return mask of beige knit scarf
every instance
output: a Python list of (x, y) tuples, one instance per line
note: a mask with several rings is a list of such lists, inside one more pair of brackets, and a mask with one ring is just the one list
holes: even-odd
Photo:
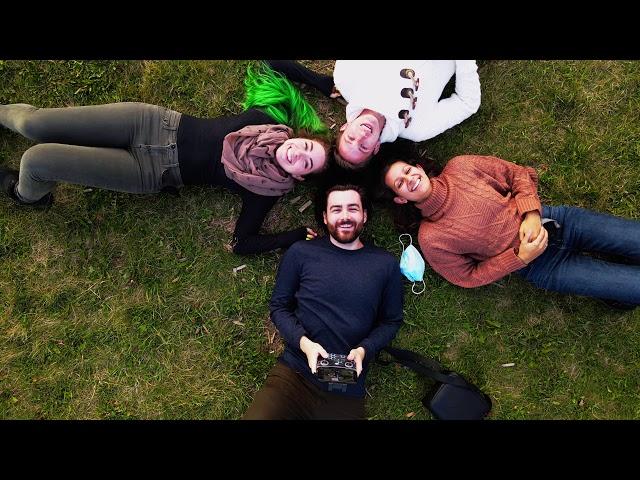
[(248, 190), (257, 194), (267, 196), (281, 196), (293, 189), (294, 179), (278, 165), (275, 155), (276, 150), (293, 135), (292, 129), (284, 125), (251, 125), (226, 135), (223, 142), (222, 161), (227, 177), (234, 181)]

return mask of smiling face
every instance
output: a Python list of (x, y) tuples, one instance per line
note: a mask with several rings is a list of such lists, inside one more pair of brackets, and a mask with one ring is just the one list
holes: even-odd
[(353, 190), (338, 191), (330, 192), (327, 198), (327, 205), (326, 209), (323, 213), (324, 221), (331, 236), (334, 240), (341, 244), (349, 244), (357, 242), (367, 220), (367, 215), (363, 207), (361, 198), (358, 192)]
[(396, 161), (391, 165), (384, 178), (385, 185), (391, 189), (397, 195), (394, 199), (395, 203), (418, 202), (424, 201), (428, 197), (431, 192), (432, 188), (431, 182), (421, 166), (414, 166), (402, 161)]
[(327, 160), (327, 154), (322, 144), (316, 141), (303, 138), (292, 138), (285, 141), (276, 151), (276, 160), (280, 167), (295, 178), (319, 171), (323, 169)]
[(340, 129), (342, 133), (337, 146), (338, 152), (344, 160), (355, 165), (361, 164), (369, 160), (373, 155), (377, 153), (380, 147), (380, 136), (383, 128), (378, 117), (370, 113), (363, 113), (355, 119), (350, 122), (344, 124)]

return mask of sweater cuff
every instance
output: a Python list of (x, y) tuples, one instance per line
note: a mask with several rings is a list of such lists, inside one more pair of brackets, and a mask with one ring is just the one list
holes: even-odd
[(520, 259), (515, 253), (515, 249), (511, 248), (499, 255), (500, 261), (502, 265), (505, 270), (505, 275), (521, 269), (528, 265)]
[(364, 348), (365, 352), (365, 362), (367, 362), (373, 358), (372, 355), (375, 356), (376, 352), (377, 353), (371, 342), (365, 339), (366, 340), (364, 340), (354, 347), (354, 349), (356, 349), (360, 347)]
[(295, 342), (294, 346), (295, 346), (296, 349), (301, 351), (300, 346), (300, 341), (303, 336), (307, 336), (308, 337), (307, 333), (303, 327), (301, 326), (297, 326), (293, 334), (293, 338)]
[(519, 196), (515, 198), (517, 209), (521, 216), (528, 212), (536, 210), (542, 215), (542, 207), (539, 199), (534, 196)]

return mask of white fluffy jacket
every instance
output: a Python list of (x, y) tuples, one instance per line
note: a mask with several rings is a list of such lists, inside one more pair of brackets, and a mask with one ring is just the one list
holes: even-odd
[[(347, 102), (346, 113), (347, 121), (352, 121), (366, 108), (373, 110), (385, 116), (386, 122), (380, 138), (381, 143), (392, 142), (399, 137), (409, 139), (417, 142), (432, 138), (466, 119), (479, 109), (481, 97), (480, 85), (476, 62), (471, 60), (337, 60), (333, 75), (335, 85)], [(413, 82), (409, 79), (401, 77), (400, 71), (406, 68), (413, 69), (420, 81), (415, 95), (418, 99), (414, 110), (411, 109), (411, 99), (402, 97), (400, 93), (403, 88), (413, 88)], [(456, 74), (455, 91), (449, 98), (439, 100), (444, 88), (454, 73)], [(404, 120), (398, 116), (401, 110), (409, 110), (412, 120), (406, 129)]]

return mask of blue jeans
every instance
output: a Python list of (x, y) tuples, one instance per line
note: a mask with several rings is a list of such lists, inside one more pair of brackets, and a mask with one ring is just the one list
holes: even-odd
[[(555, 219), (562, 226), (553, 239), (550, 234), (548, 247), (543, 254), (517, 273), (538, 287), (552, 291), (575, 294), (633, 304), (640, 305), (640, 222), (591, 211), (576, 207), (558, 206), (543, 206), (542, 217)], [(631, 264), (618, 263), (589, 256), (584, 253), (593, 253), (623, 257)]]

